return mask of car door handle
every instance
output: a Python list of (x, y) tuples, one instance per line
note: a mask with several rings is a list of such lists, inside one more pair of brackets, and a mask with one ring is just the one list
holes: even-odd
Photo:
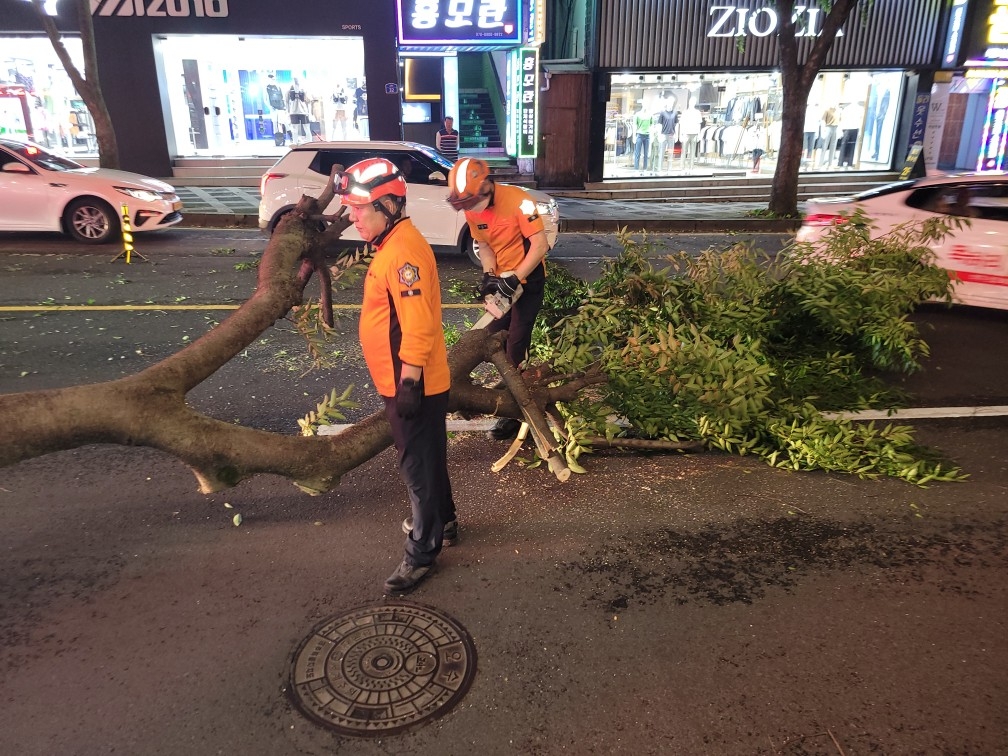
[(49, 183), (50, 186), (56, 188), (64, 188), (68, 185), (64, 183), (50, 182)]

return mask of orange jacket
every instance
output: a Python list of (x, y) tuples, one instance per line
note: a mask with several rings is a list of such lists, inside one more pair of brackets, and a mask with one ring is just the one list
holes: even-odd
[(474, 240), (488, 246), (495, 252), (496, 258), (494, 273), (499, 276), (502, 272), (515, 270), (524, 258), (530, 246), (528, 238), (538, 232), (544, 231), (544, 225), (533, 199), (523, 188), (511, 185), (495, 184), (493, 200), (489, 207), (480, 212), (465, 211), (465, 216)]
[(393, 227), (383, 240), (369, 266), (365, 280), (359, 328), (359, 335), (365, 360), (378, 393), (386, 397), (395, 396), (402, 362), (422, 367), (425, 395), (446, 392), (451, 385), (442, 325), (440, 288), (433, 250), (407, 217)]

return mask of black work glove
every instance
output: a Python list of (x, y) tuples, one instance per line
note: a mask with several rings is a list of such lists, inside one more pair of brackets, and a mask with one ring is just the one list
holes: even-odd
[(493, 294), (498, 290), (498, 285), (499, 279), (490, 273), (484, 272), (482, 280), (479, 289), (479, 296), (484, 297)]
[(421, 385), (419, 381), (411, 378), (402, 378), (398, 385), (395, 396), (397, 413), (399, 417), (406, 419), (411, 419), (417, 416), (420, 410), (422, 395)]
[(510, 300), (514, 295), (520, 285), (520, 281), (516, 274), (509, 274), (498, 279), (498, 290)]

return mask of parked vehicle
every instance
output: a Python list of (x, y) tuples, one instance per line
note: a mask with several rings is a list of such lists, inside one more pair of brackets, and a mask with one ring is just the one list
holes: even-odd
[[(400, 168), (408, 184), (406, 212), (418, 229), (432, 246), (450, 246), (467, 255), (478, 266), (480, 262), (463, 214), (454, 210), (447, 202), (447, 177), (452, 164), (432, 148), (421, 144), (402, 141), (349, 141), (345, 142), (311, 142), (295, 146), (262, 176), (260, 189), (259, 228), (271, 235), (281, 217), (292, 210), (303, 195), (318, 196), (326, 185), (333, 165), (339, 164), (347, 167), (363, 159), (377, 157), (388, 159)], [(556, 240), (560, 213), (555, 200), (541, 191), (530, 190), (545, 224), (548, 241), (552, 247)], [(344, 231), (344, 239), (360, 241), (353, 226)], [(338, 197), (324, 212), (333, 213), (340, 207)]]
[(122, 205), (127, 206), (133, 233), (165, 229), (182, 221), (182, 203), (172, 186), (157, 179), (122, 171), (88, 167), (56, 154), (37, 144), (0, 137), (0, 231), (60, 231), (83, 243), (100, 244), (121, 239)]
[(935, 261), (957, 279), (954, 290), (955, 301), (965, 304), (1008, 310), (1008, 173), (985, 173), (935, 176), (889, 184), (848, 197), (813, 199), (807, 203), (806, 215), (796, 237), (799, 242), (817, 242), (859, 208), (873, 223), (873, 239), (900, 224), (944, 215), (969, 219), (962, 228), (953, 230), (943, 240), (934, 243)]

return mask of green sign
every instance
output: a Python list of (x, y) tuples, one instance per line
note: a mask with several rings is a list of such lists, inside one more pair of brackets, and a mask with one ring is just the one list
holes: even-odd
[(537, 158), (538, 133), (538, 48), (521, 48), (518, 52), (518, 66), (516, 86), (517, 100), (515, 111), (515, 130), (517, 138), (516, 158)]

